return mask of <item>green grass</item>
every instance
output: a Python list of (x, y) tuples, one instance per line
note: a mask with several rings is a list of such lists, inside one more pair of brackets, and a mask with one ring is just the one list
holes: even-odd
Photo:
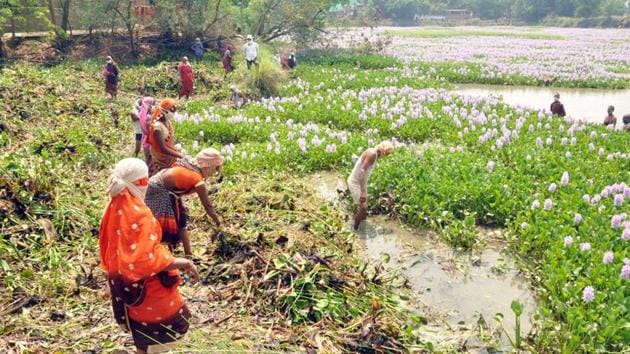
[(606, 69), (608, 72), (621, 74), (630, 74), (630, 64), (624, 64), (626, 65), (621, 64), (619, 65), (610, 66), (606, 67)]
[(433, 38), (456, 37), (473, 36), (496, 37), (522, 38), (525, 39), (552, 40), (562, 40), (566, 38), (564, 36), (543, 33), (525, 32), (513, 32), (494, 30), (461, 29), (433, 28), (421, 28), (423, 29), (403, 30), (396, 30), (388, 31), (387, 33), (394, 36), (409, 38)]

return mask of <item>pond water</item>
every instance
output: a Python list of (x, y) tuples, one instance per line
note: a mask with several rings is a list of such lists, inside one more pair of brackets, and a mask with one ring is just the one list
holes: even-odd
[(470, 85), (460, 84), (452, 91), (458, 94), (469, 96), (502, 96), (504, 101), (510, 105), (538, 109), (545, 108), (548, 112), (555, 92), (559, 93), (568, 116), (594, 123), (603, 123), (608, 105), (612, 105), (616, 108), (614, 114), (618, 117), (617, 128), (621, 128), (621, 119), (623, 115), (630, 114), (630, 90), (581, 89), (542, 87), (518, 86), (483, 85)]
[[(500, 238), (500, 230), (479, 229), (479, 236), (487, 244), (474, 252), (459, 252), (440, 240), (434, 232), (413, 230), (396, 221), (384, 216), (370, 216), (361, 226), (357, 232), (364, 253), (371, 260), (376, 262), (388, 259), (387, 266), (399, 268), (408, 281), (418, 300), (417, 307), (425, 314), (444, 320), (449, 331), (461, 326), (471, 328), (475, 326), (481, 316), (491, 325), (498, 325), (492, 320), (496, 313), (501, 313), (505, 316), (503, 325), (513, 338), (514, 330), (514, 316), (510, 307), (512, 300), (518, 299), (524, 306), (521, 327), (522, 334), (527, 334), (532, 328), (530, 320), (536, 306), (535, 299), (526, 279), (521, 276), (516, 268), (515, 263), (505, 251), (506, 245)], [(346, 189), (344, 181), (339, 175), (332, 173), (322, 173), (309, 178), (308, 182), (322, 198), (344, 208), (339, 196)], [(438, 345), (453, 340), (444, 331), (434, 328), (435, 332), (429, 339)], [(509, 349), (509, 343), (506, 337), (502, 336), (501, 345), (503, 349)], [(350, 220), (347, 227), (351, 227)]]

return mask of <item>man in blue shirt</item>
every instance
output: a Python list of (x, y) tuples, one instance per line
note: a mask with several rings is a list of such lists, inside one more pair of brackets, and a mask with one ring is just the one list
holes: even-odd
[(191, 48), (194, 53), (195, 57), (197, 61), (201, 61), (203, 59), (203, 55), (204, 49), (203, 45), (200, 39), (201, 38), (196, 38), (194, 43)]

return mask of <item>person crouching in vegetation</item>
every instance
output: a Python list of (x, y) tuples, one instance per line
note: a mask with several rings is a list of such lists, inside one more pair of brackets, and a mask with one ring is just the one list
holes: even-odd
[(192, 256), (190, 241), (187, 231), (188, 218), (186, 209), (182, 199), (183, 196), (196, 192), (208, 216), (212, 219), (216, 226), (220, 226), (220, 220), (209, 198), (207, 189), (204, 180), (221, 172), (223, 164), (223, 158), (217, 150), (209, 148), (200, 152), (194, 160), (188, 157), (178, 160), (175, 166), (161, 171), (151, 177), (145, 201), (151, 210), (161, 226), (163, 234), (163, 242), (167, 243), (172, 251), (181, 241), (186, 256)]
[(103, 70), (102, 74), (104, 78), (106, 92), (111, 95), (111, 99), (115, 100), (117, 96), (118, 84), (119, 69), (117, 65), (114, 61), (111, 56), (107, 56), (106, 60), (106, 64)]
[(626, 131), (630, 132), (630, 114), (626, 114), (628, 115), (624, 115), (622, 119), (623, 125), (623, 129)]
[(150, 148), (151, 162), (149, 166), (150, 175), (154, 174), (159, 170), (171, 167), (177, 159), (184, 157), (176, 148), (174, 142), (175, 140), (172, 120), (177, 109), (175, 100), (167, 98), (162, 100), (159, 107), (153, 113), (150, 121), (148, 125), (148, 141)]
[(107, 275), (107, 284), (111, 298), (113, 311), (116, 322), (126, 331), (130, 331), (138, 353), (156, 352), (171, 349), (177, 340), (187, 332), (191, 315), (177, 288), (181, 283), (179, 269), (190, 273), (196, 281), (200, 278), (194, 262), (184, 258), (174, 258), (165, 246), (161, 245), (162, 234), (160, 227), (149, 209), (143, 201), (148, 181), (148, 172), (146, 164), (141, 160), (134, 158), (126, 158), (118, 163), (109, 179), (108, 193), (111, 198), (101, 221), (99, 238), (100, 264)]
[(230, 88), (232, 95), (232, 107), (238, 109), (242, 108), (245, 105), (246, 101), (245, 97), (236, 86), (232, 85)]
[(178, 68), (180, 79), (181, 87), (179, 92), (179, 96), (180, 100), (184, 95), (188, 99), (193, 92), (194, 86), (194, 78), (192, 68), (186, 56), (184, 56), (181, 63)]
[(566, 114), (564, 106), (560, 101), (560, 95), (561, 94), (557, 93), (554, 96), (554, 100), (551, 105), (550, 108), (552, 114), (555, 115), (562, 117), (566, 117)]
[(617, 120), (613, 113), (614, 111), (614, 106), (609, 106), (607, 110), (607, 115), (604, 119), (604, 125), (608, 127), (612, 125), (612, 129), (613, 128), (616, 126)]
[(357, 230), (361, 222), (367, 218), (367, 184), (370, 176), (377, 163), (378, 159), (388, 156), (393, 152), (394, 148), (393, 144), (387, 140), (379, 144), (374, 148), (369, 148), (358, 158), (352, 171), (347, 180), (348, 187), (350, 191), (354, 201), (358, 205), (358, 210), (354, 218), (354, 229)]

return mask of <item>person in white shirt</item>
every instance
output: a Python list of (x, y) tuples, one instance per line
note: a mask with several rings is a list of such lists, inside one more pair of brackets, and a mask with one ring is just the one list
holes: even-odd
[(394, 149), (394, 145), (389, 141), (384, 141), (373, 148), (369, 148), (358, 158), (352, 171), (347, 180), (348, 188), (354, 201), (358, 208), (354, 218), (354, 230), (358, 229), (361, 222), (367, 218), (367, 185), (370, 176), (377, 164), (377, 160), (390, 155)]
[(253, 39), (252, 35), (248, 35), (247, 38), (247, 42), (244, 46), (247, 66), (248, 69), (251, 69), (252, 64), (258, 65), (257, 59), (258, 55), (259, 47), (257, 43), (253, 41)]

